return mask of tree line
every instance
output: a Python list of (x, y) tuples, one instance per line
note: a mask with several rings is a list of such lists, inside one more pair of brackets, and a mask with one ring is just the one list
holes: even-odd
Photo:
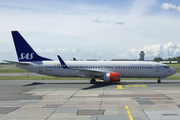
[(152, 60), (155, 61), (180, 61), (180, 56), (177, 57), (169, 58), (162, 59), (164, 58), (158, 57), (156, 57)]

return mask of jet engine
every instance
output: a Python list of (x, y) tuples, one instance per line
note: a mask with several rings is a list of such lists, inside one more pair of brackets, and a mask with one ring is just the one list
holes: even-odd
[(104, 75), (103, 78), (104, 82), (120, 82), (120, 77), (121, 79), (120, 74), (121, 73), (108, 73)]

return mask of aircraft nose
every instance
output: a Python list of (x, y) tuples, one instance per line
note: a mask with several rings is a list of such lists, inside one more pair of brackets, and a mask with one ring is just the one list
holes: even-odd
[(176, 70), (172, 68), (171, 69), (171, 73), (174, 74), (176, 73)]

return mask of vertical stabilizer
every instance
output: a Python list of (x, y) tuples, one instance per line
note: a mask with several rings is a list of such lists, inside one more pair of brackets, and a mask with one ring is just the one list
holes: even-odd
[(18, 31), (12, 31), (12, 35), (14, 42), (14, 43), (16, 50), (18, 59), (20, 62), (24, 62), (37, 61), (52, 61), (51, 59), (45, 58), (38, 55), (31, 47), (26, 41), (20, 34)]

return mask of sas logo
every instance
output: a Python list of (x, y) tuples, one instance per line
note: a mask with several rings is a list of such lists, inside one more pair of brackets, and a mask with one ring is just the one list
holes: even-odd
[(34, 53), (28, 53), (24, 54), (26, 53), (21, 53), (21, 58), (18, 59), (23, 60), (24, 59), (28, 60), (32, 60), (33, 58), (33, 54), (36, 54)]

